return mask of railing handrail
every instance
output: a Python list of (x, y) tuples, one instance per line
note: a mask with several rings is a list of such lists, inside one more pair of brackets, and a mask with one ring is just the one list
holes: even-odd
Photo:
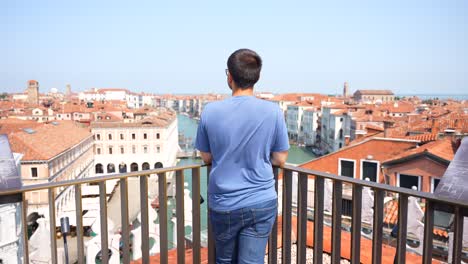
[[(282, 168), (284, 169), (311, 176), (318, 176), (328, 179), (341, 181), (345, 183), (354, 184), (381, 190), (430, 200), (437, 203), (443, 203), (455, 206), (468, 207), (468, 203), (443, 197), (439, 197), (432, 193), (418, 191), (375, 182), (337, 175), (290, 165), (286, 165)], [(55, 182), (22, 186), (20, 189), (0, 190), (0, 196), (6, 195), (19, 194), (26, 192), (48, 189), (50, 188), (65, 187), (81, 184), (94, 183), (104, 181), (127, 178), (175, 171), (207, 166), (204, 164), (191, 164), (189, 165), (177, 166), (162, 168), (147, 170), (142, 170), (138, 171), (99, 176)]]
[[(426, 208), (424, 218), (423, 263), (432, 263), (434, 216), (435, 205), (440, 204), (454, 206), (454, 240), (453, 255), (454, 263), (459, 263), (461, 258), (463, 234), (463, 218), (466, 213), (467, 203), (422, 192), (313, 170), (287, 165), (283, 167), (282, 206), (282, 253), (283, 263), (291, 263), (292, 227), (293, 185), (297, 185), (296, 211), (297, 225), (297, 263), (306, 263), (308, 187), (309, 176), (314, 176), (314, 262), (321, 262), (323, 254), (324, 218), (324, 199), (325, 179), (333, 180), (333, 186), (331, 239), (332, 243), (331, 256), (333, 264), (341, 260), (342, 204), (343, 183), (353, 185), (353, 205), (351, 239), (351, 260), (356, 263), (360, 263), (361, 220), (363, 186), (374, 189), (373, 213), (372, 256), (373, 263), (380, 263), (382, 258), (384, 208), (384, 195), (386, 191), (400, 194), (398, 198), (398, 240), (396, 257), (401, 263), (406, 257), (406, 249), (409, 196), (425, 199)], [(142, 263), (149, 263), (150, 253), (149, 239), (150, 235), (149, 224), (148, 176), (154, 173), (158, 176), (160, 233), (160, 254), (161, 263), (168, 263), (167, 188), (166, 173), (174, 171), (176, 194), (184, 194), (184, 170), (192, 170), (192, 192), (193, 253), (193, 263), (200, 263), (201, 256), (200, 252), (201, 242), (200, 171), (205, 165), (200, 163), (187, 165), (90, 177), (86, 178), (24, 186), (18, 189), (0, 191), (0, 197), (11, 195), (25, 197), (25, 192), (40, 190), (48, 190), (49, 212), (49, 230), (56, 230), (55, 192), (54, 188), (74, 186), (75, 190), (76, 226), (77, 230), (83, 230), (82, 184), (99, 183), (99, 203), (101, 248), (109, 248), (107, 212), (106, 180), (120, 180), (121, 230), (124, 252), (130, 252), (130, 230), (128, 200), (128, 178), (133, 177), (139, 178), (140, 186), (141, 241)], [(185, 263), (185, 221), (184, 195), (176, 195), (177, 263)], [(270, 236), (268, 253), (269, 263), (276, 263), (278, 235), (277, 223), (275, 223)], [(58, 263), (56, 232), (50, 231), (51, 251), (52, 263)], [(78, 262), (84, 262), (84, 249), (83, 232), (77, 232)], [(212, 232), (208, 229), (208, 256), (210, 263), (214, 261), (214, 240)], [(27, 225), (23, 225), (23, 250), (26, 263), (29, 257), (28, 246)], [(27, 220), (27, 200), (23, 199), (22, 220), (25, 224)], [(279, 168), (274, 166), (275, 188), (279, 192), (278, 180)], [(107, 263), (111, 255), (104, 249), (102, 256), (103, 262)], [(293, 183), (293, 171), (298, 173), (297, 183)], [(124, 253), (124, 263), (129, 263), (129, 255)], [(211, 225), (208, 217), (208, 227)], [(210, 169), (208, 165), (208, 178)]]
[(54, 182), (43, 183), (41, 184), (25, 185), (20, 188), (4, 190), (0, 190), (0, 196), (9, 195), (19, 194), (32, 191), (43, 190), (52, 188), (73, 186), (73, 185), (93, 183), (106, 181), (111, 180), (141, 176), (170, 172), (181, 170), (197, 168), (207, 166), (203, 164), (191, 164), (189, 165), (177, 166), (162, 168), (147, 170), (143, 170), (132, 172), (113, 174), (100, 176), (96, 176), (78, 179), (69, 180)]
[(302, 174), (313, 176), (317, 176), (328, 179), (341, 181), (341, 182), (360, 185), (364, 187), (368, 187), (381, 190), (420, 198), (425, 199), (432, 201), (436, 203), (443, 203), (455, 206), (458, 206), (466, 208), (468, 207), (468, 203), (456, 200), (443, 197), (439, 197), (432, 193), (418, 191), (414, 190), (380, 183), (358, 179), (349, 177), (332, 174), (304, 168), (286, 165), (282, 168), (284, 169), (299, 173), (299, 175)]

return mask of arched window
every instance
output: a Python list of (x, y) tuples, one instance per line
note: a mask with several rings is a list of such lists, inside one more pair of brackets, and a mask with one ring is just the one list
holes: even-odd
[(119, 173), (126, 173), (127, 171), (127, 165), (125, 163), (121, 163), (119, 166)]
[(115, 168), (114, 164), (111, 163), (107, 165), (107, 173), (115, 173)]
[(131, 166), (131, 172), (138, 171), (138, 164), (136, 163), (132, 163)]
[(112, 140), (112, 134), (108, 134), (108, 139), (111, 140)]
[(95, 165), (95, 172), (96, 174), (100, 174), (104, 173), (103, 169), (103, 165), (99, 163)]
[(160, 162), (156, 162), (158, 163), (155, 163), (154, 167), (155, 169), (162, 168), (163, 168), (163, 164)]
[(150, 167), (149, 163), (146, 162), (142, 164), (142, 170), (149, 170), (150, 168)]

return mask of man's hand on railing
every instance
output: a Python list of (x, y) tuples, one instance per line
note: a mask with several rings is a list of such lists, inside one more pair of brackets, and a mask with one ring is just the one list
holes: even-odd
[(200, 151), (200, 152), (202, 159), (206, 165), (210, 165), (212, 162), (212, 157), (211, 153), (207, 152), (204, 152)]
[(288, 156), (288, 151), (284, 151), (280, 152), (273, 152), (271, 156), (271, 161), (272, 165), (277, 166), (282, 168), (285, 164)]

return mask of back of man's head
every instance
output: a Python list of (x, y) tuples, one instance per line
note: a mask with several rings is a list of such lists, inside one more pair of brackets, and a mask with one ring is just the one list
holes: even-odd
[(252, 88), (259, 79), (262, 63), (261, 57), (255, 52), (251, 50), (247, 49), (239, 49), (230, 55), (227, 62), (228, 69), (231, 76), (236, 85), (240, 89)]

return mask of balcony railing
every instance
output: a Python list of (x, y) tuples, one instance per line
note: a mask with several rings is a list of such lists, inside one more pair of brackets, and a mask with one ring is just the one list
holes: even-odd
[[(432, 263), (434, 216), (434, 209), (443, 207), (454, 213), (454, 232), (453, 263), (460, 263), (462, 255), (463, 221), (468, 205), (454, 200), (439, 198), (432, 194), (366, 181), (285, 165), (284, 169), (274, 168), (274, 174), (276, 178), (276, 188), (278, 192), (278, 175), (282, 176), (281, 194), (282, 214), (281, 263), (292, 263), (291, 249), (292, 217), (294, 212), (297, 218), (297, 263), (306, 263), (306, 250), (308, 211), (307, 199), (308, 193), (308, 181), (314, 181), (313, 230), (313, 263), (321, 263), (324, 251), (323, 239), (324, 233), (324, 191), (326, 178), (333, 181), (333, 188), (331, 238), (331, 263), (339, 263), (341, 258), (342, 209), (343, 189), (345, 185), (352, 188), (351, 251), (350, 262), (358, 264), (361, 260), (361, 216), (363, 187), (370, 187), (374, 192), (372, 248), (372, 263), (382, 263), (384, 204), (384, 198), (387, 191), (398, 195), (398, 227), (396, 263), (405, 263), (407, 235), (408, 197), (413, 196), (425, 203), (423, 252), (422, 263)], [(139, 197), (141, 208), (141, 238), (142, 263), (150, 263), (150, 250), (148, 208), (148, 180), (150, 175), (157, 177), (159, 206), (160, 263), (168, 263), (168, 258), (167, 179), (168, 173), (175, 173), (175, 180), (177, 247), (177, 263), (185, 263), (184, 198), (184, 172), (190, 170), (192, 179), (192, 234), (193, 263), (201, 263), (201, 242), (200, 177), (202, 165), (190, 165), (87, 178), (27, 186), (14, 190), (0, 191), (0, 202), (11, 196), (24, 197), (27, 192), (42, 190), (47, 190), (49, 199), (49, 216), (52, 263), (58, 263), (56, 232), (55, 189), (62, 187), (73, 187), (75, 192), (77, 247), (77, 263), (85, 263), (85, 254), (83, 224), (83, 214), (81, 186), (85, 184), (99, 184), (101, 248), (109, 248), (107, 209), (106, 181), (119, 179), (120, 187), (120, 196), (122, 253), (121, 262), (130, 263), (130, 239), (129, 204), (128, 179), (139, 178)], [(278, 244), (278, 230), (276, 221), (268, 245), (268, 263), (274, 264), (278, 262), (277, 256)], [(29, 263), (26, 219), (27, 201), (23, 200), (22, 225), (24, 238), (23, 249), (24, 263)], [(212, 234), (208, 231), (208, 262), (214, 264), (215, 250)], [(293, 208), (293, 174), (297, 174), (297, 202)], [(102, 263), (108, 263), (110, 257), (107, 250), (102, 250)]]

